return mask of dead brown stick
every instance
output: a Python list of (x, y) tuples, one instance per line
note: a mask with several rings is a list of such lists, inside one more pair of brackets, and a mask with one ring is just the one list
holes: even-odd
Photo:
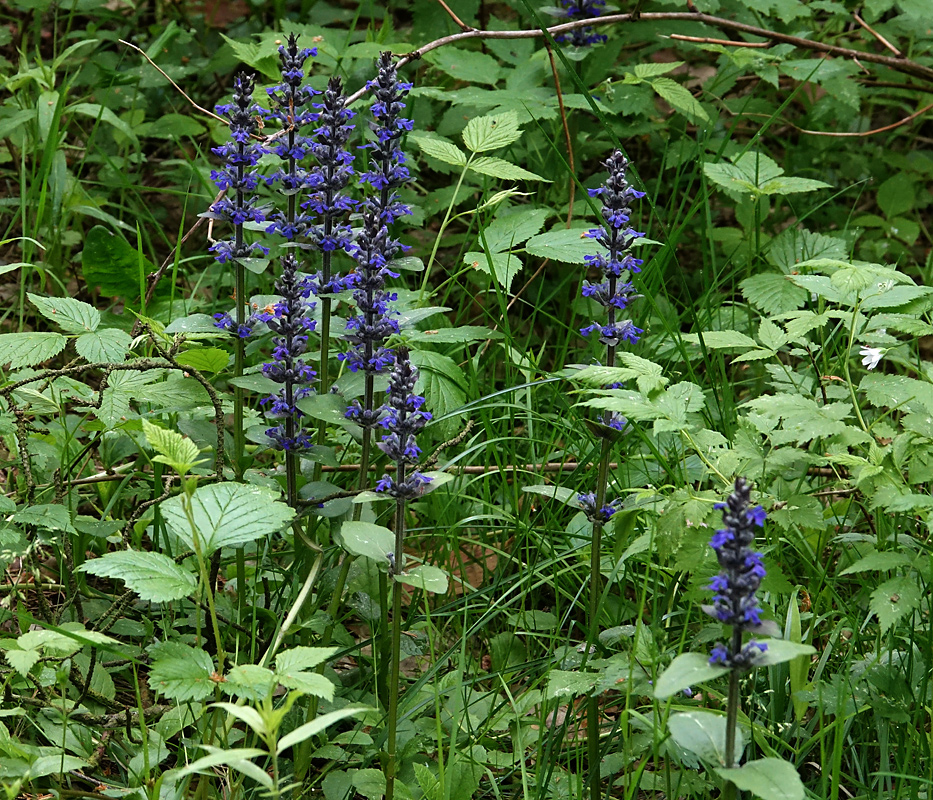
[(871, 34), (884, 46), (892, 52), (898, 57), (902, 57), (901, 51), (897, 48), (884, 37), (865, 22), (857, 13), (853, 13), (853, 16), (857, 23)]
[(474, 28), (464, 23), (448, 5), (444, 0), (436, 0), (439, 4), (451, 18), (457, 26), (461, 28), (462, 31), (466, 31), (477, 30)]
[(698, 37), (676, 34), (671, 34), (667, 37), (675, 40), (706, 44), (713, 44), (725, 46), (756, 48), (767, 48), (773, 45), (769, 42), (746, 42), (722, 39), (703, 37)]

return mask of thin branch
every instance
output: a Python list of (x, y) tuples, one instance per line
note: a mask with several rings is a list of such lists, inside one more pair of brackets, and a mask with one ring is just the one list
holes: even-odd
[(438, 3), (451, 18), (458, 27), (463, 31), (472, 31), (477, 29), (464, 23), (447, 4), (444, 0), (437, 0)]
[[(572, 138), (570, 133), (567, 115), (556, 63), (550, 42), (546, 42), (546, 47), (552, 71), (559, 108), (560, 116), (568, 154), (568, 163), (571, 175), (575, 176), (575, 159)], [(568, 211), (566, 226), (570, 227), (572, 221), (575, 195), (576, 179), (571, 179), (569, 189)]]
[(888, 131), (904, 125), (910, 122), (933, 108), (933, 104), (929, 104), (923, 108), (904, 118), (894, 123), (878, 128), (862, 132), (833, 132), (815, 131), (801, 128), (794, 126), (799, 132), (810, 135), (835, 137), (839, 138), (846, 137), (865, 137)]
[(698, 37), (676, 34), (669, 34), (667, 38), (683, 41), (706, 44), (714, 44), (724, 46), (755, 48), (767, 48), (773, 45), (769, 42), (747, 42), (714, 38)]
[(857, 23), (871, 34), (883, 45), (898, 57), (902, 57), (901, 51), (897, 48), (884, 37), (865, 22), (857, 13), (853, 12), (853, 16)]

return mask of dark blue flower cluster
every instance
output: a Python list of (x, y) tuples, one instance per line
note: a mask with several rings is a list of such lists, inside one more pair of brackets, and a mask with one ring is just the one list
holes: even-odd
[(297, 402), (312, 393), (308, 385), (317, 374), (302, 358), (307, 349), (309, 332), (314, 330), (315, 324), (310, 315), (314, 303), (307, 302), (312, 292), (308, 280), (298, 273), (298, 262), (293, 253), (289, 253), (281, 258), (282, 271), (276, 283), (276, 291), (282, 298), (271, 310), (257, 313), (254, 318), (266, 323), (276, 335), (273, 339), (273, 361), (263, 364), (263, 374), (283, 386), (278, 392), (265, 398), (262, 402), (268, 417), (281, 420), (280, 425), (267, 429), (266, 434), (280, 448), (287, 451), (305, 450), (312, 446), (310, 433), (301, 426), (302, 413), (296, 406)]
[(598, 507), (596, 493), (586, 493), (578, 494), (577, 499), (586, 517), (592, 522), (604, 525), (621, 507), (621, 500), (617, 499)]
[(228, 221), (235, 227), (232, 239), (216, 241), (210, 248), (218, 262), (223, 263), (236, 259), (268, 255), (268, 249), (257, 243), (246, 243), (243, 239), (243, 225), (247, 222), (262, 222), (265, 218), (265, 211), (256, 204), (255, 192), (260, 179), (255, 167), (263, 153), (262, 146), (252, 140), (257, 128), (257, 116), (261, 109), (253, 103), (254, 76), (241, 72), (234, 79), (233, 103), (216, 106), (216, 112), (229, 120), (232, 141), (211, 150), (225, 161), (221, 169), (212, 171), (211, 176), (216, 185), (230, 196), (223, 197), (212, 205), (207, 216)]
[(270, 101), (270, 110), (264, 114), (266, 119), (278, 122), (283, 130), (267, 147), (268, 152), (276, 154), (284, 163), (284, 168), (280, 168), (266, 178), (268, 185), (280, 184), (280, 190), (288, 199), (287, 211), (278, 210), (269, 216), (270, 225), (266, 229), (266, 233), (276, 233), (291, 241), (306, 232), (311, 223), (307, 216), (296, 214), (296, 195), (307, 185), (308, 173), (300, 164), (312, 147), (312, 140), (299, 132), (315, 119), (310, 103), (315, 93), (313, 89), (303, 86), (305, 60), (317, 54), (316, 48), (299, 48), (296, 35), (288, 36), (287, 44), (278, 48), (282, 83), (266, 90)]
[(738, 478), (726, 502), (715, 506), (722, 510), (724, 528), (716, 531), (709, 544), (715, 550), (721, 570), (708, 587), (714, 592), (712, 605), (704, 609), (721, 622), (733, 627), (733, 638), (730, 647), (717, 642), (711, 653), (710, 663), (738, 669), (746, 669), (752, 666), (759, 653), (767, 650), (767, 645), (752, 640), (742, 646), (742, 632), (757, 630), (763, 624), (756, 593), (766, 573), (761, 554), (753, 549), (756, 527), (762, 527), (767, 514), (760, 505), (750, 508), (750, 485), (742, 478)]
[[(561, 16), (571, 20), (591, 19), (602, 15), (606, 4), (605, 0), (561, 0)], [(577, 47), (584, 47), (594, 44), (604, 42), (608, 39), (606, 35), (595, 33), (592, 27), (586, 26), (572, 30), (569, 35), (563, 34), (554, 37), (557, 42), (570, 44)]]
[(397, 465), (396, 477), (385, 474), (377, 483), (375, 489), (398, 499), (410, 499), (420, 495), (424, 486), (432, 480), (416, 470), (406, 475), (407, 467), (417, 464), (421, 451), (417, 444), (416, 435), (433, 417), (430, 413), (421, 409), (426, 399), (414, 393), (414, 388), (417, 381), (417, 372), (410, 362), (407, 349), (402, 347), (397, 350), (393, 369), (390, 373), (387, 400), (381, 410), (379, 424), (388, 431), (377, 446)]
[(644, 260), (632, 257), (630, 250), (633, 242), (644, 234), (629, 227), (631, 200), (644, 197), (644, 192), (637, 191), (628, 184), (626, 177), (627, 161), (621, 151), (616, 149), (604, 163), (609, 174), (604, 186), (589, 190), (590, 196), (601, 197), (604, 226), (590, 230), (587, 234), (608, 250), (606, 254), (589, 255), (584, 258), (589, 266), (598, 268), (603, 274), (603, 280), (596, 284), (584, 281), (582, 295), (591, 298), (607, 309), (608, 324), (594, 323), (580, 330), (584, 336), (599, 330), (600, 342), (610, 347), (616, 347), (622, 342), (637, 343), (643, 331), (628, 320), (617, 320), (617, 314), (625, 310), (634, 296), (632, 283), (620, 280), (626, 273), (639, 272)]

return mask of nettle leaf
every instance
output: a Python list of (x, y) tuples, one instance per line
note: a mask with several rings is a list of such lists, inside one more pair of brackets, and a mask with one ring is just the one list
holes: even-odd
[(160, 603), (181, 599), (193, 594), (197, 585), (194, 575), (162, 553), (142, 551), (124, 550), (104, 554), (81, 565), (78, 570), (92, 575), (122, 580), (129, 589), (137, 593), (143, 601)]
[(469, 169), (482, 174), (504, 180), (534, 180), (547, 182), (551, 181), (500, 158), (483, 156), (475, 159), (469, 163)]
[(225, 370), (231, 358), (227, 351), (217, 348), (197, 348), (187, 350), (178, 354), (175, 359), (183, 366), (187, 366), (202, 372), (218, 373)]
[(882, 635), (897, 622), (912, 614), (920, 606), (921, 594), (916, 576), (897, 576), (882, 584), (872, 593), (869, 608), (879, 619)]
[(496, 217), (483, 231), (480, 240), (483, 244), (484, 250), (495, 253), (505, 251), (514, 248), (539, 232), (552, 212), (546, 208), (529, 208), (525, 207), (518, 210), (511, 210)]
[(98, 310), (88, 304), (73, 298), (65, 298), (43, 297), (31, 293), (27, 293), (28, 298), (37, 308), (43, 316), (59, 325), (62, 329), (69, 333), (82, 333), (95, 331), (100, 323), (101, 318)]
[(688, 652), (676, 657), (658, 678), (655, 684), (654, 696), (658, 699), (664, 700), (697, 684), (708, 682), (728, 673), (729, 669), (723, 666), (717, 666), (709, 664), (709, 656), (700, 653)]
[(430, 136), (411, 134), (408, 139), (413, 140), (424, 153), (429, 156), (450, 165), (462, 167), (467, 164), (467, 157), (458, 147), (451, 142), (438, 136)]
[(796, 768), (789, 762), (775, 758), (764, 758), (747, 762), (739, 767), (727, 769), (723, 767), (715, 768), (718, 775), (734, 784), (740, 790), (749, 792), (763, 800), (805, 800), (805, 790)]
[[(278, 500), (278, 494), (263, 487), (227, 482), (198, 487), (190, 499), (195, 528), (204, 554), (209, 555), (219, 548), (239, 546), (279, 531), (293, 519), (294, 511)], [(188, 500), (183, 494), (162, 502), (160, 509), (172, 532), (189, 547), (194, 548), (194, 535), (183, 506)]]
[(495, 85), (501, 76), (502, 69), (498, 62), (491, 56), (477, 51), (460, 49), (453, 47), (435, 49), (423, 57), (442, 71), (459, 81), (472, 84)]
[(0, 365), (8, 364), (11, 369), (38, 365), (52, 358), (62, 351), (67, 343), (66, 337), (58, 333), (9, 333), (0, 335)]
[(131, 336), (123, 330), (110, 328), (82, 334), (75, 341), (75, 347), (79, 355), (89, 362), (122, 362), (126, 359), (132, 340)]
[(706, 123), (710, 121), (707, 113), (701, 105), (685, 87), (670, 78), (660, 77), (651, 80), (650, 85), (655, 92), (675, 109), (681, 113), (694, 123)]
[(525, 252), (536, 257), (545, 258), (571, 264), (585, 264), (585, 256), (596, 254), (605, 250), (585, 234), (592, 228), (561, 228), (533, 236), (525, 245)]
[(175, 431), (171, 431), (142, 420), (143, 431), (150, 446), (160, 454), (153, 459), (168, 465), (183, 475), (201, 461), (199, 448), (194, 442)]
[[(698, 710), (672, 714), (667, 721), (672, 738), (677, 745), (707, 762), (725, 764), (726, 738), (726, 717), (709, 711)], [(746, 735), (743, 727), (737, 727), (735, 733), (734, 751), (737, 757), (741, 755), (746, 745)]]
[(473, 118), (468, 122), (462, 134), (464, 143), (468, 149), (475, 153), (507, 147), (519, 139), (522, 133), (518, 123), (518, 116), (513, 112), (502, 112), (504, 113)]
[(464, 254), (464, 263), (493, 277), (497, 284), (508, 292), (515, 277), (521, 270), (523, 266), (520, 258), (508, 253), (488, 253), (471, 251)]
[(202, 649), (189, 647), (173, 641), (171, 647), (161, 648), (153, 658), (148, 679), (149, 686), (167, 698), (182, 702), (203, 700), (212, 695), (217, 682), (214, 677), (215, 666), (210, 655)]
[(747, 278), (740, 283), (741, 290), (746, 300), (765, 313), (771, 315), (780, 314), (797, 309), (807, 301), (807, 291), (791, 282), (788, 276), (777, 273), (763, 273)]

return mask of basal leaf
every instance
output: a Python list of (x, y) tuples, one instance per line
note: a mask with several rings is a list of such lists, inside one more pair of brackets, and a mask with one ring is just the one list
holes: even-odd
[(353, 555), (367, 557), (381, 565), (388, 565), (388, 554), (394, 552), (395, 542), (395, 536), (392, 530), (382, 526), (360, 521), (352, 521), (341, 524), (337, 537), (343, 548)]
[(806, 795), (803, 784), (793, 764), (778, 758), (764, 758), (747, 762), (741, 766), (729, 769), (720, 767), (715, 770), (724, 779), (731, 782), (740, 790), (749, 792), (763, 800), (804, 800)]
[(518, 140), (521, 135), (517, 115), (513, 112), (502, 112), (504, 113), (472, 118), (467, 124), (463, 132), (464, 143), (469, 150), (475, 153), (493, 150), (508, 146)]
[[(235, 483), (217, 483), (197, 488), (191, 500), (195, 531), (205, 556), (220, 548), (239, 546), (276, 532), (290, 522), (295, 512), (279, 500), (277, 493), (261, 487)], [(160, 508), (169, 528), (189, 547), (194, 548), (194, 533), (182, 505), (187, 499), (180, 494), (163, 502)]]
[(38, 365), (52, 358), (62, 351), (67, 343), (66, 337), (58, 333), (45, 333), (31, 332), (29, 333), (14, 333), (0, 334), (0, 366), (8, 364), (11, 369), (18, 369), (22, 367)]
[[(694, 754), (704, 761), (716, 764), (726, 764), (725, 756), (726, 734), (726, 716), (703, 710), (698, 710), (672, 714), (667, 722), (673, 740), (683, 749)], [(740, 757), (745, 747), (745, 733), (742, 727), (736, 727), (735, 756)]]
[(695, 685), (712, 680), (728, 673), (728, 667), (710, 665), (709, 656), (701, 653), (689, 652), (677, 656), (658, 678), (655, 684), (654, 696), (658, 699), (666, 699)]
[(100, 314), (95, 308), (84, 302), (71, 298), (44, 297), (31, 293), (27, 293), (28, 298), (38, 309), (43, 316), (54, 322), (65, 331), (69, 333), (83, 333), (95, 331), (100, 323)]
[(145, 601), (160, 603), (181, 599), (193, 594), (197, 585), (194, 575), (170, 558), (161, 553), (143, 551), (123, 550), (108, 553), (84, 563), (78, 570), (96, 576), (122, 580), (130, 590), (134, 591)]

